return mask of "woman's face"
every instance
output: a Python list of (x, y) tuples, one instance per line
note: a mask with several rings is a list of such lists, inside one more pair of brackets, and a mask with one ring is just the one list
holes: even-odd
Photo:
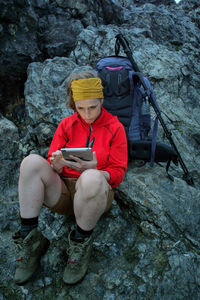
[(101, 106), (103, 102), (103, 100), (97, 99), (88, 99), (84, 100), (81, 100), (75, 101), (75, 104), (76, 110), (84, 120), (87, 123), (93, 123), (99, 116), (101, 112)]

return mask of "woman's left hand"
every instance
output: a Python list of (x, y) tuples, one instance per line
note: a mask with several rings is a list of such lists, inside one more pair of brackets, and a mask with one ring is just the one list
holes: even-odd
[(88, 169), (96, 169), (97, 165), (96, 153), (94, 151), (93, 154), (93, 159), (90, 161), (81, 160), (81, 159), (75, 156), (71, 155), (70, 154), (70, 158), (74, 160), (74, 161), (65, 160), (66, 164), (67, 167), (70, 168), (74, 169), (80, 172), (82, 172)]

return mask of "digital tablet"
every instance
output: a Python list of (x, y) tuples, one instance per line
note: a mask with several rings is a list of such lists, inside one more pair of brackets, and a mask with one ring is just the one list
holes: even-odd
[(61, 151), (64, 158), (64, 159), (73, 161), (73, 159), (69, 157), (69, 155), (73, 155), (83, 160), (88, 161), (92, 160), (93, 159), (92, 148), (62, 148)]

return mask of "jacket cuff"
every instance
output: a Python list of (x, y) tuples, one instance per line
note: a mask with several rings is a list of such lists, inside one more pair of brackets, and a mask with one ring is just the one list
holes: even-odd
[(108, 168), (109, 169), (105, 169), (102, 171), (107, 171), (110, 175), (110, 180), (109, 178), (108, 182), (111, 186), (112, 188), (116, 187), (122, 182), (123, 178), (123, 177), (120, 173), (115, 170)]

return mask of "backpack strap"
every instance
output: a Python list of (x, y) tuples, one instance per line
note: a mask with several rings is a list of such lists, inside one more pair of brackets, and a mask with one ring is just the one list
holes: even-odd
[[(154, 124), (152, 134), (152, 149), (151, 156), (150, 165), (153, 166), (155, 155), (156, 143), (157, 139), (158, 123), (158, 115), (157, 113), (154, 121)], [(150, 84), (147, 78), (146, 79), (147, 83), (148, 82), (150, 89), (151, 92), (149, 100), (151, 104), (153, 102), (156, 107), (159, 114), (161, 114), (160, 108), (159, 107), (157, 103)]]
[(129, 71), (129, 75), (130, 89), (130, 94), (133, 95), (134, 89), (134, 87), (133, 76), (135, 72), (131, 70)]
[[(135, 72), (133, 76), (136, 76), (141, 83), (144, 89), (144, 93), (143, 97), (144, 97), (146, 102), (147, 98), (150, 104), (152, 100), (160, 113), (161, 112), (159, 107), (157, 103), (151, 86), (148, 80), (143, 74), (139, 72)], [(153, 166), (155, 158), (155, 154), (157, 138), (158, 124), (158, 116), (155, 117), (152, 133), (152, 140), (151, 151), (150, 166)]]

